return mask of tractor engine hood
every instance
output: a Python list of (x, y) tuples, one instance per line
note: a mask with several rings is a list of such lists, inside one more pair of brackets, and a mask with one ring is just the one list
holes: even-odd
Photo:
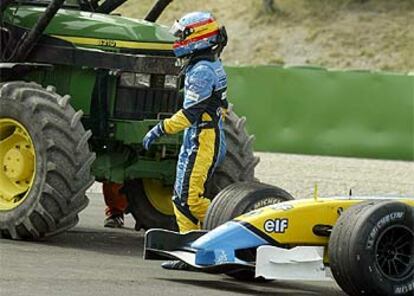
[[(111, 15), (87, 12), (69, 9), (60, 9), (49, 25), (45, 30), (44, 34), (70, 42), (77, 46), (97, 48), (112, 51), (119, 51), (122, 49), (132, 50), (171, 51), (174, 38), (165, 26), (141, 20), (137, 20), (115, 15)], [(22, 5), (20, 6), (13, 6), (7, 9), (4, 16), (4, 20), (10, 24), (27, 29), (31, 29), (46, 8), (40, 7)]]

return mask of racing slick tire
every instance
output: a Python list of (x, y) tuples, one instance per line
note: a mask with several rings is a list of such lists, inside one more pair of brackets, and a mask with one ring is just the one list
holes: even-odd
[(59, 96), (51, 85), (45, 88), (35, 83), (17, 81), (0, 84), (0, 91), (0, 237), (15, 239), (37, 240), (60, 233), (76, 225), (79, 219), (77, 214), (88, 205), (88, 199), (84, 194), (94, 180), (90, 170), (96, 155), (89, 150), (88, 140), (93, 133), (85, 131), (81, 121), (82, 111), (75, 112), (69, 103), (70, 96)]
[(235, 183), (227, 187), (218, 194), (208, 209), (204, 223), (204, 229), (211, 230), (224, 223), (236, 217), (253, 210), (269, 205), (294, 199), (293, 196), (284, 190), (275, 186), (257, 182), (242, 182), (240, 183)]
[[(234, 218), (243, 214), (262, 207), (273, 204), (294, 199), (292, 195), (280, 188), (273, 186), (257, 182), (244, 182), (233, 184), (227, 187), (217, 195), (208, 209), (204, 225), (204, 229), (211, 230), (224, 223)], [(255, 277), (255, 272), (251, 270), (238, 270), (225, 273), (229, 276), (239, 280), (246, 281), (264, 282), (266, 280), (260, 277), (258, 278)], [(236, 256), (241, 259), (248, 262), (256, 262), (256, 249), (236, 250)]]
[(412, 295), (414, 291), (414, 211), (412, 207), (400, 202), (389, 201), (372, 201), (363, 203), (350, 208), (343, 213), (333, 228), (329, 243), (329, 262), (334, 277), (341, 288), (349, 295), (376, 295), (380, 296), (391, 295)]

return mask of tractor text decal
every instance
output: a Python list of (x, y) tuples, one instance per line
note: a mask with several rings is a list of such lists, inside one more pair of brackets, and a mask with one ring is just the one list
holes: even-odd
[(106, 40), (100, 39), (99, 41), (99, 45), (101, 46), (112, 47), (116, 47), (117, 43), (116, 45), (116, 41), (112, 40)]
[(268, 233), (285, 233), (285, 232), (288, 227), (289, 222), (288, 219), (277, 219), (271, 220), (273, 219), (269, 219), (265, 221), (264, 226), (264, 230)]

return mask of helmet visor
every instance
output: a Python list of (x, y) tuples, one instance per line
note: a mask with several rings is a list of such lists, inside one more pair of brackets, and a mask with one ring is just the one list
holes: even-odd
[(173, 35), (178, 38), (181, 38), (185, 29), (185, 26), (181, 25), (178, 20), (176, 20), (170, 29), (169, 32)]

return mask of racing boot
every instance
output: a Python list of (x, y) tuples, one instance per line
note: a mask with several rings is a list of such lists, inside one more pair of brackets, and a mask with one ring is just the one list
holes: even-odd
[(195, 268), (181, 261), (177, 260), (174, 260), (170, 261), (162, 262), (161, 267), (168, 270), (172, 270), (191, 271), (198, 271)]

